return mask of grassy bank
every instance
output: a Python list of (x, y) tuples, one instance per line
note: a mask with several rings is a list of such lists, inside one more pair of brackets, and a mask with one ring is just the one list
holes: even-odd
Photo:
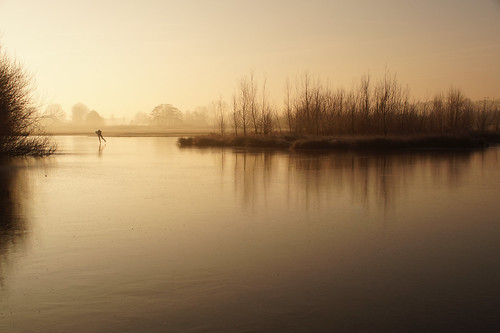
[(472, 133), (460, 135), (423, 135), (401, 136), (362, 136), (356, 137), (352, 136), (334, 137), (302, 137), (280, 136), (234, 136), (204, 135), (179, 138), (178, 143), (180, 147), (239, 147), (286, 148), (294, 150), (397, 150), (420, 149), (445, 149), (478, 148), (486, 147), (491, 144), (496, 142), (500, 142), (500, 133)]

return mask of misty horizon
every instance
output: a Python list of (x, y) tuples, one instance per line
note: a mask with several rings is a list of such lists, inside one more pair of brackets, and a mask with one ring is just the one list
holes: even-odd
[(460, 88), (473, 100), (481, 100), (485, 97), (499, 98), (500, 74), (499, 57), (500, 6), (494, 1), (415, 2), (390, 0), (380, 4), (365, 0), (354, 2), (314, 0), (306, 3), (286, 1), (212, 4), (194, 1), (144, 2), (124, 1), (118, 6), (110, 1), (99, 2), (98, 12), (92, 2), (77, 1), (64, 5), (55, 0), (42, 3), (31, 0), (1, 2), (0, 7), (0, 33), (2, 41), (9, 53), (21, 61), (36, 79), (44, 103), (59, 103), (68, 114), (75, 103), (82, 101), (105, 118), (133, 118), (137, 112), (150, 112), (157, 104), (168, 103), (184, 111), (193, 110), (221, 97), (230, 104), (239, 76), (253, 70), (260, 83), (266, 78), (270, 102), (281, 105), (285, 80), (301, 77), (305, 71), (334, 87), (350, 88), (366, 72), (376, 79), (382, 77), (387, 68), (396, 72), (400, 81), (409, 86), (414, 99), (424, 101), (448, 87)]
[[(274, 105), (269, 99), (266, 88), (267, 79), (259, 83), (252, 72), (246, 76), (242, 76), (233, 95), (232, 105), (221, 97), (204, 106), (200, 106), (193, 111), (183, 111), (170, 104), (159, 104), (149, 112), (139, 112), (131, 119), (124, 117), (103, 118), (96, 110), (92, 110), (83, 103), (73, 104), (70, 118), (60, 104), (51, 104), (47, 105), (42, 115), (42, 123), (49, 132), (77, 133), (88, 131), (97, 128), (106, 128), (121, 127), (121, 134), (125, 130), (124, 126), (140, 133), (155, 132), (167, 129), (190, 129), (223, 134), (220, 127), (229, 129), (237, 135), (240, 124), (244, 106), (241, 99), (247, 86), (251, 85), (254, 103), (261, 117), (268, 113), (273, 120), (270, 128), (270, 132), (292, 131), (289, 117), (290, 107), (296, 108), (301, 99), (306, 98), (308, 89), (313, 94), (323, 94), (326, 99), (335, 96), (331, 103), (337, 103), (354, 98), (353, 103), (371, 103), (365, 106), (359, 105), (359, 112), (371, 112), (375, 116), (378, 92), (389, 79), (395, 86), (394, 93), (401, 94), (402, 101), (415, 112), (415, 116), (424, 116), (436, 106), (437, 101), (445, 102), (455, 91), (461, 95), (464, 102), (468, 104), (474, 118), (471, 129), (475, 128), (483, 131), (489, 128), (498, 128), (500, 123), (500, 99), (485, 97), (481, 100), (472, 101), (459, 89), (449, 88), (446, 94), (438, 93), (431, 98), (423, 101), (413, 99), (409, 88), (398, 81), (397, 76), (387, 71), (384, 78), (378, 80), (367, 74), (349, 90), (342, 88), (333, 88), (306, 73), (292, 85), (287, 81), (287, 88), (282, 105)], [(333, 112), (337, 113), (347, 112), (342, 109), (350, 107), (346, 106), (337, 106), (338, 110)], [(329, 134), (343, 134), (338, 130)], [(326, 118), (322, 121), (331, 121)], [(335, 121), (340, 124), (340, 119)], [(357, 115), (357, 118), (365, 116)], [(428, 129), (421, 132), (429, 132)], [(329, 107), (325, 105), (320, 108)]]

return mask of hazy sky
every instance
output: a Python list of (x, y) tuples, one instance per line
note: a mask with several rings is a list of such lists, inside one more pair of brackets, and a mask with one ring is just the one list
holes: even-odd
[(104, 116), (131, 117), (138, 112), (150, 112), (156, 104), (169, 103), (184, 111), (191, 110), (221, 97), (230, 102), (239, 80), (252, 70), (260, 83), (267, 77), (267, 84), (275, 104), (281, 106), (286, 78), (294, 79), (306, 72), (330, 82), (330, 86), (350, 88), (364, 73), (378, 78), (386, 68), (396, 73), (401, 83), (409, 86), (412, 98), (425, 99), (452, 86), (461, 88), (471, 99), (500, 98), (500, 0), (193, 0), (0, 0), (0, 41), (10, 54), (22, 61), (27, 69), (34, 74), (45, 103), (60, 103), (69, 116), (73, 104), (81, 101)]

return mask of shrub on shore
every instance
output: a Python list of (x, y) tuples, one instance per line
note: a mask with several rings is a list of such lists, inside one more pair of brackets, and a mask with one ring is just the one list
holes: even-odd
[(24, 70), (19, 62), (10, 59), (4, 51), (0, 43), (0, 155), (21, 156), (45, 156), (55, 153), (56, 146), (43, 132), (39, 125), (40, 116), (38, 110), (39, 108), (34, 101), (34, 86), (30, 77)]

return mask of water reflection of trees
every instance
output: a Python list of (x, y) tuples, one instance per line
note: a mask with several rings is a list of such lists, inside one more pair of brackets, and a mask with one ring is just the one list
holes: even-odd
[[(290, 200), (290, 196), (294, 196), (294, 204), (301, 203), (305, 209), (311, 209), (315, 205), (328, 205), (331, 199), (341, 196), (346, 196), (354, 203), (368, 207), (381, 208), (385, 211), (391, 208), (397, 199), (405, 196), (416, 186), (440, 186), (451, 190), (461, 184), (469, 169), (472, 152), (466, 151), (417, 152), (407, 153), (359, 153), (351, 152), (320, 154), (287, 153), (268, 151), (234, 151), (234, 185), (236, 194), (240, 196), (245, 206), (254, 209), (259, 206), (268, 204), (267, 196), (282, 196)], [(282, 186), (274, 186), (276, 182), (283, 182)]]
[(17, 166), (4, 161), (0, 163), (0, 286), (3, 286), (5, 276), (9, 263), (9, 254), (25, 244), (26, 238), (27, 225), (22, 210), (21, 193), (19, 193), (19, 183), (23, 181), (19, 177)]
[(277, 164), (274, 160), (276, 155), (273, 151), (256, 152), (250, 152), (242, 150), (244, 151), (235, 151), (234, 158), (234, 180), (235, 192), (240, 194), (245, 205), (253, 209), (256, 207), (256, 203), (261, 199), (264, 204), (267, 203), (266, 198), (269, 194), (269, 188), (273, 178), (273, 173), (278, 170), (273, 169), (273, 164)]

